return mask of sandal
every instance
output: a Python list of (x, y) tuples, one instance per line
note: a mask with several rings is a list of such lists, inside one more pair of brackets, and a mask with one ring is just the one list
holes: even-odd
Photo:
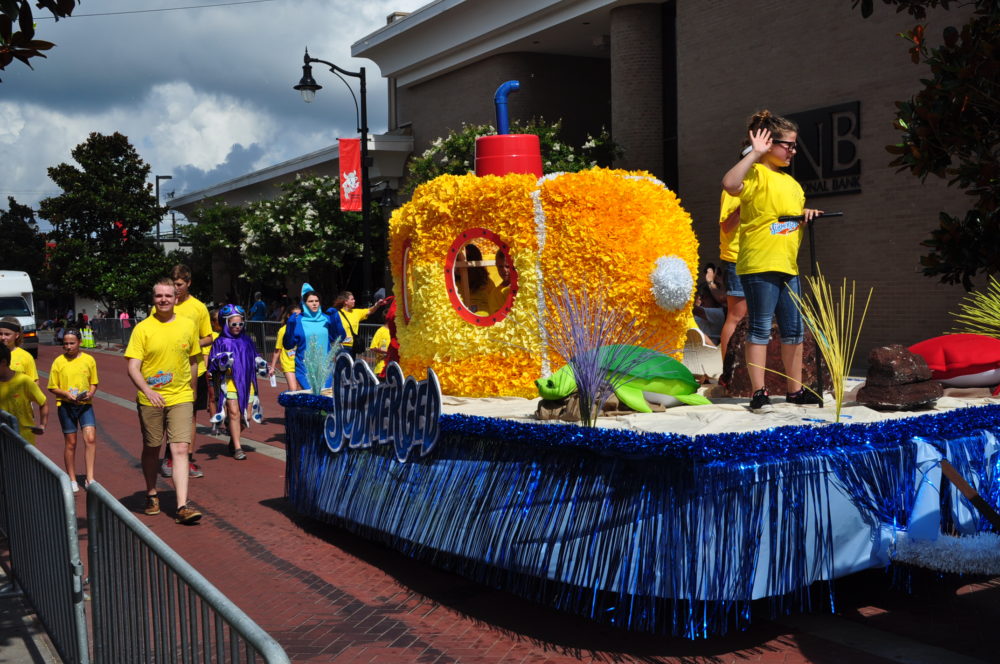
[(234, 453), (233, 456), (235, 460), (244, 460), (247, 458), (245, 453), (242, 448), (237, 448)]

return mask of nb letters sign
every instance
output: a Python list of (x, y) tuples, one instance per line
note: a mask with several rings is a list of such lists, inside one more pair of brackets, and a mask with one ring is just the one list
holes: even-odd
[(797, 153), (790, 169), (791, 173), (803, 188), (807, 198), (836, 194), (861, 193), (860, 124), (860, 102), (856, 101), (787, 116), (799, 125)]

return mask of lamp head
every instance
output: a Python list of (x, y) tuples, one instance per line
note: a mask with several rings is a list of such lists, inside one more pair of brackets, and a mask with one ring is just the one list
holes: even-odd
[(312, 75), (311, 66), (306, 63), (303, 67), (303, 75), (299, 83), (293, 87), (301, 92), (303, 99), (306, 103), (311, 103), (315, 98), (316, 92), (323, 87), (316, 83)]

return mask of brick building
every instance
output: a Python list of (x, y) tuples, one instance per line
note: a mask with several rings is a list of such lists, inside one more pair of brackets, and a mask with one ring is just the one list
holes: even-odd
[[(694, 220), (703, 262), (718, 260), (717, 221), (721, 175), (735, 162), (748, 116), (762, 107), (797, 119), (801, 128), (794, 174), (806, 188), (810, 207), (845, 213), (841, 219), (822, 220), (815, 229), (817, 259), (829, 281), (856, 280), (859, 289), (876, 288), (858, 353), (861, 366), (869, 348), (886, 343), (911, 343), (945, 332), (962, 290), (922, 276), (919, 265), (920, 243), (937, 224), (938, 212), (965, 213), (968, 197), (936, 180), (921, 182), (888, 166), (891, 157), (883, 147), (899, 140), (893, 126), (895, 102), (916, 93), (924, 68), (911, 64), (905, 42), (895, 35), (912, 27), (915, 20), (877, 2), (875, 16), (864, 20), (850, 0), (811, 3), (668, 0), (640, 2), (614, 0), (440, 0), (407, 15), (393, 15), (385, 26), (354, 43), (352, 54), (374, 60), (388, 79), (390, 131), (408, 131), (419, 154), (433, 139), (464, 123), (494, 122), (493, 93), (504, 80), (521, 80), (521, 89), (509, 98), (510, 117), (562, 119), (571, 141), (607, 126), (625, 152), (620, 167), (650, 170), (677, 191)], [(944, 25), (961, 23), (963, 13), (933, 11), (927, 21), (929, 35), (940, 35)], [(804, 241), (799, 266), (809, 272), (809, 244)]]

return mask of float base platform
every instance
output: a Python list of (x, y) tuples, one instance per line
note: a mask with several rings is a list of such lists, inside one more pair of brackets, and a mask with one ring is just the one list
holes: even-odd
[(285, 392), (287, 439), (286, 493), (298, 512), (375, 539), (418, 559), (539, 602), (629, 630), (702, 638), (745, 626), (753, 599), (770, 598), (774, 612), (833, 610), (833, 579), (859, 570), (890, 565), (897, 536), (934, 540), (940, 532), (974, 533), (989, 529), (985, 520), (956, 490), (941, 482), (940, 459), (947, 458), (993, 506), (1000, 495), (998, 442), (1000, 407), (995, 400), (941, 399), (933, 412), (885, 415), (859, 407), (845, 407), (842, 423), (832, 423), (833, 409), (776, 403), (775, 413), (750, 416), (743, 400), (612, 419), (593, 429), (531, 420), (534, 402), (517, 399), (461, 400), (444, 397), (438, 442), (425, 457), (415, 453), (400, 463), (391, 444), (331, 450), (324, 434), (331, 398)]

